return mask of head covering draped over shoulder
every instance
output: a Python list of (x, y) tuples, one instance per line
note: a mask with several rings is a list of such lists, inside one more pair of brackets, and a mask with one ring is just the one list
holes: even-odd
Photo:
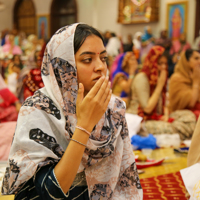
[[(169, 86), (169, 97), (170, 107), (169, 105), (170, 111), (172, 111), (179, 110), (189, 108), (189, 106), (192, 96), (192, 87), (193, 81), (191, 77), (191, 70), (188, 62), (185, 55), (185, 52), (182, 52), (179, 60), (175, 67), (175, 70), (170, 79)], [(200, 102), (200, 98), (198, 101)]]
[[(164, 51), (164, 48), (160, 46), (153, 46), (145, 59), (142, 70), (141, 71), (146, 74), (147, 77), (149, 81), (150, 89), (150, 96), (152, 95), (156, 87), (159, 74), (158, 65), (158, 61)], [(152, 119), (152, 117), (156, 117), (154, 118), (157, 119), (156, 115), (157, 115), (156, 109), (157, 111), (157, 105), (156, 107), (150, 115), (145, 114), (141, 106), (139, 106), (138, 113), (138, 115), (142, 116), (145, 119)], [(162, 109), (164, 113), (164, 108), (166, 96), (166, 83), (162, 91)]]
[[(112, 85), (113, 91), (114, 89), (118, 83), (119, 79), (122, 79), (120, 78), (127, 80), (129, 76), (129, 75), (125, 70), (125, 68), (127, 64), (129, 58), (133, 52), (128, 52), (121, 54), (121, 55), (118, 59), (117, 57), (118, 61), (117, 66), (114, 72), (113, 71)], [(126, 97), (129, 95), (126, 92), (122, 91), (121, 92), (120, 97)]]
[[(6, 170), (2, 190), (3, 194), (17, 193), (26, 181), (33, 177), (37, 169), (48, 164), (55, 165), (61, 158), (75, 130), (76, 121), (76, 101), (78, 89), (77, 74), (74, 52), (74, 36), (76, 28), (78, 24), (74, 24), (62, 28), (55, 33), (48, 44), (44, 55), (42, 67), (42, 76), (45, 87), (39, 90), (31, 97), (26, 100), (20, 111), (16, 130), (9, 158), (9, 166)], [(107, 110), (93, 130), (87, 144), (78, 172), (85, 171), (86, 178), (90, 199), (96, 198), (99, 199), (105, 194), (108, 199), (142, 199), (142, 191), (130, 142), (125, 116), (125, 104), (120, 99), (112, 97), (109, 103)], [(103, 187), (105, 191), (101, 191)]]

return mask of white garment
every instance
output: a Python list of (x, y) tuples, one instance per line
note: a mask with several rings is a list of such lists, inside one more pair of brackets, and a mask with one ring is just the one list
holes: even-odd
[(190, 195), (190, 200), (199, 200), (200, 186), (200, 172), (199, 174), (200, 163), (197, 163), (193, 165), (180, 171), (181, 175), (187, 190)]
[(141, 47), (141, 40), (140, 42), (137, 38), (140, 36), (142, 36), (142, 32), (136, 32), (134, 36), (133, 42), (134, 46), (135, 49), (139, 49), (140, 51)]
[(121, 44), (120, 40), (116, 37), (111, 37), (113, 38), (110, 38), (106, 47), (106, 52), (107, 50), (108, 55), (113, 56), (117, 56), (119, 54), (119, 50), (121, 46)]
[(13, 74), (8, 75), (7, 82), (9, 90), (14, 94), (16, 94), (17, 82), (17, 77), (19, 75), (15, 72), (11, 73)]
[(139, 116), (134, 114), (126, 113), (125, 116), (127, 123), (129, 132), (129, 136), (130, 138), (135, 135), (136, 135), (140, 128), (140, 125), (143, 118)]

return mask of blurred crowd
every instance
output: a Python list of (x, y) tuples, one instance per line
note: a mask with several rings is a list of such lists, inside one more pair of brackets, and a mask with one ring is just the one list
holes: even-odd
[(20, 32), (16, 29), (12, 30), (6, 30), (1, 31), (0, 63), (0, 118), (0, 122), (15, 121), (17, 120), (17, 116), (21, 105), (27, 97), (32, 96), (35, 91), (44, 86), (42, 81), (41, 74), (41, 68), (42, 60), (47, 41), (43, 39), (39, 39), (36, 35), (32, 34), (27, 36), (24, 32)]
[[(130, 34), (126, 36), (126, 41), (123, 41), (122, 37), (113, 32), (109, 31), (103, 32), (104, 42), (108, 55), (107, 66), (108, 64), (108, 73), (112, 86), (113, 95), (120, 97), (126, 102), (127, 108), (127, 113), (143, 117), (142, 125), (139, 131), (140, 134), (150, 133), (154, 134), (167, 133), (179, 133), (181, 140), (191, 138), (198, 117), (200, 112), (200, 52), (200, 37), (196, 38), (194, 44), (189, 44), (185, 33), (181, 33), (176, 41), (169, 38), (167, 30), (162, 30), (159, 38), (154, 37), (150, 26), (146, 26), (143, 32), (136, 32), (134, 35)], [(0, 63), (0, 122), (16, 121), (19, 110), (24, 101), (27, 97), (32, 96), (35, 91), (44, 86), (41, 77), (41, 66), (44, 53), (47, 42), (43, 39), (39, 39), (33, 34), (28, 36), (23, 32), (16, 30), (3, 30), (1, 34)]]

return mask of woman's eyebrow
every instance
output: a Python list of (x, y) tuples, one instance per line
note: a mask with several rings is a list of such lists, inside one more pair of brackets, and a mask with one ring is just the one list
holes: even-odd
[[(81, 56), (86, 54), (93, 55), (97, 54), (94, 52), (86, 51), (82, 53), (78, 56)], [(105, 50), (100, 53), (101, 54), (107, 53), (106, 52), (106, 50)]]

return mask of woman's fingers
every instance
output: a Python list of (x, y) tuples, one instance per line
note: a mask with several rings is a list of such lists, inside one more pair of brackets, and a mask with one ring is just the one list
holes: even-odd
[(96, 83), (89, 92), (88, 95), (90, 98), (94, 98), (98, 92), (104, 82), (105, 78), (105, 76), (102, 76)]
[(105, 100), (104, 104), (105, 110), (106, 110), (111, 98), (112, 94), (112, 90), (110, 89), (108, 93), (107, 98)]
[(80, 105), (80, 104), (82, 101), (84, 97), (84, 87), (82, 83), (79, 83), (79, 87), (77, 97), (76, 105)]
[(96, 98), (100, 101), (102, 98), (105, 92), (107, 87), (108, 87), (109, 77), (107, 76), (104, 81), (99, 90), (95, 98)]
[[(102, 96), (100, 93), (101, 97), (100, 95), (101, 100), (100, 98), (100, 103), (104, 103), (108, 95), (110, 90), (111, 84), (109, 81), (105, 89), (101, 89), (104, 90)], [(99, 95), (98, 93), (97, 95)], [(102, 86), (103, 88), (103, 85)], [(101, 92), (101, 91), (100, 90), (100, 92)]]

